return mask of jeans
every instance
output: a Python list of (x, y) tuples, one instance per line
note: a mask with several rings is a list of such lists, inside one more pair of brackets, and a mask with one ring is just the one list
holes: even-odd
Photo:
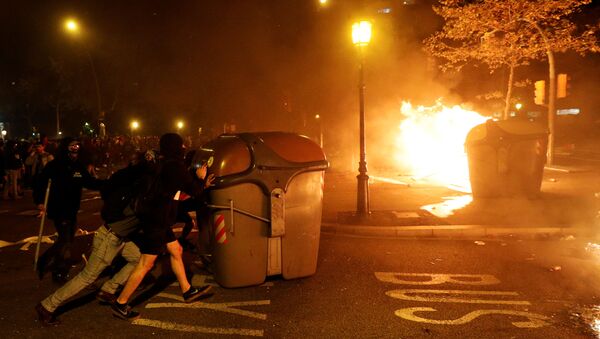
[(103, 225), (97, 231), (93, 239), (92, 252), (86, 265), (82, 271), (51, 295), (41, 302), (48, 311), (53, 312), (62, 304), (82, 290), (94, 283), (100, 275), (112, 262), (115, 257), (120, 253), (126, 259), (127, 264), (109, 280), (102, 285), (101, 290), (114, 295), (119, 286), (124, 285), (132, 271), (138, 263), (140, 259), (140, 252), (136, 245), (132, 242), (124, 242), (123, 240), (107, 230)]
[(18, 185), (18, 181), (20, 177), (20, 169), (6, 169), (7, 175), (7, 180), (4, 186), (3, 193), (3, 197), (5, 200), (9, 199), (9, 193), (12, 194), (13, 199), (19, 199), (20, 190)]

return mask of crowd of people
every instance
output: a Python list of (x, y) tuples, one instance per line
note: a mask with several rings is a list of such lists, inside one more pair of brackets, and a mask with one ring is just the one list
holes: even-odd
[[(113, 277), (102, 285), (95, 297), (101, 302), (110, 304), (113, 315), (124, 320), (135, 320), (140, 316), (129, 304), (130, 299), (146, 275), (152, 268), (159, 254), (168, 254), (172, 270), (178, 281), (184, 302), (192, 302), (208, 295), (210, 285), (192, 286), (187, 277), (182, 257), (182, 239), (176, 238), (171, 227), (177, 222), (186, 222), (187, 235), (194, 224), (188, 212), (201, 210), (205, 196), (204, 192), (212, 184), (214, 177), (208, 174), (206, 164), (191, 164), (192, 156), (185, 156), (186, 141), (176, 133), (167, 133), (160, 137), (96, 139), (77, 139), (66, 137), (56, 143), (45, 139), (32, 143), (9, 141), (3, 145), (2, 166), (5, 199), (21, 199), (24, 188), (31, 188), (34, 202), (41, 214), (51, 220), (58, 235), (54, 242), (36, 261), (36, 270), (40, 280), (51, 271), (53, 281), (63, 286), (35, 306), (39, 321), (44, 325), (58, 325), (59, 321), (56, 316), (57, 308), (95, 282), (116, 256), (121, 255), (127, 262)], [(84, 268), (73, 278), (69, 275), (71, 250), (74, 239), (83, 188), (100, 191), (103, 202), (101, 216), (104, 222), (94, 235), (91, 254)], [(96, 171), (105, 168), (108, 174), (102, 178)], [(185, 204), (179, 203), (183, 196), (189, 197)]]

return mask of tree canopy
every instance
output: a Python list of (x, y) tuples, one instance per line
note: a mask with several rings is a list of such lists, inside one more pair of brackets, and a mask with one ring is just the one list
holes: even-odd
[(460, 69), (468, 62), (476, 61), (487, 65), (491, 71), (503, 66), (516, 67), (526, 65), (532, 60), (542, 60), (550, 49), (553, 52), (563, 52), (571, 50), (581, 53), (596, 52), (598, 48), (595, 34), (597, 27), (578, 28), (571, 19), (572, 14), (580, 10), (582, 6), (591, 3), (591, 0), (477, 0), (473, 1), (463, 0), (440, 0), (440, 6), (434, 6), (434, 11), (445, 19), (444, 27), (425, 40), (425, 48), (431, 55), (441, 57), (444, 61), (440, 66), (443, 70)]

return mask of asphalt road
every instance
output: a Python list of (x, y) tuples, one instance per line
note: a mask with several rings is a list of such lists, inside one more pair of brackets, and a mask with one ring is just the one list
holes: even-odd
[[(47, 278), (39, 282), (32, 270), (34, 246), (13, 245), (0, 248), (0, 330), (6, 338), (103, 337), (184, 337), (349, 338), (592, 338), (598, 336), (593, 327), (600, 317), (598, 252), (589, 243), (592, 239), (570, 239), (520, 240), (515, 238), (468, 240), (386, 239), (360, 238), (322, 234), (316, 276), (288, 281), (276, 277), (259, 286), (226, 290), (215, 285), (213, 297), (191, 305), (182, 304), (177, 285), (162, 284), (163, 288), (152, 290), (152, 285), (134, 300), (135, 307), (142, 313), (142, 318), (132, 324), (112, 317), (109, 309), (95, 302), (92, 289), (61, 309), (62, 326), (44, 329), (36, 320), (33, 306), (57, 287)], [(33, 235), (39, 221), (34, 216), (16, 215), (6, 212), (0, 219), (1, 236), (12, 235), (12, 241)], [(187, 256), (195, 284), (214, 283), (209, 272), (192, 263), (196, 258)], [(80, 224), (93, 224), (96, 199), (83, 202)], [(81, 249), (85, 249), (91, 238), (89, 234), (77, 238)], [(152, 275), (158, 278), (165, 269), (164, 261)]]

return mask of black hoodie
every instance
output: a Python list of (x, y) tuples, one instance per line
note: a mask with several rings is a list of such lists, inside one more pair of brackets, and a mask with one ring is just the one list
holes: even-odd
[(33, 195), (35, 205), (43, 204), (47, 185), (48, 179), (52, 180), (47, 209), (48, 218), (53, 219), (67, 219), (74, 220), (79, 209), (82, 192), (83, 187), (94, 190), (100, 190), (104, 181), (91, 176), (85, 167), (77, 157), (74, 161), (69, 155), (68, 145), (75, 139), (66, 137), (60, 143), (56, 158), (48, 163), (41, 173), (39, 182), (35, 184)]
[(160, 154), (161, 158), (157, 178), (159, 183), (156, 205), (152, 212), (152, 216), (145, 218), (146, 227), (156, 230), (162, 230), (173, 225), (176, 221), (178, 203), (177, 196), (177, 192), (184, 193), (201, 200), (204, 187), (204, 182), (197, 178), (196, 174), (191, 174), (186, 167), (183, 160), (184, 155), (183, 142), (182, 138), (178, 135), (174, 133), (167, 133), (160, 138)]

